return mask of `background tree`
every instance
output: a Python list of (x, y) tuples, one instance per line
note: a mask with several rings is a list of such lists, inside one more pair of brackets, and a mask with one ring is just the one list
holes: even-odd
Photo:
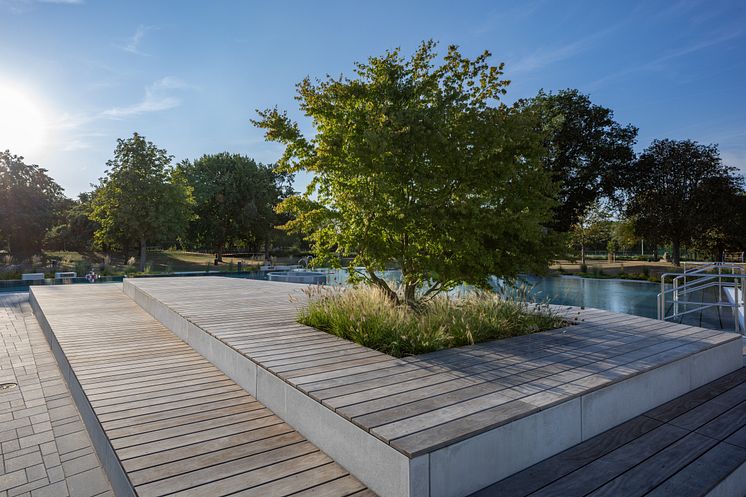
[(560, 186), (558, 197), (559, 203), (555, 209), (551, 228), (561, 232), (567, 232), (580, 221), (597, 200), (615, 198), (617, 189), (620, 185), (620, 173), (626, 170), (635, 158), (634, 147), (638, 129), (630, 124), (623, 126), (614, 120), (613, 112), (609, 109), (592, 103), (589, 97), (572, 88), (553, 93), (539, 92), (537, 96), (527, 103), (540, 113), (540, 123), (546, 134), (545, 145), (547, 152), (544, 163)]
[[(541, 163), (543, 151), (534, 110), (493, 104), (505, 93), (508, 82), (501, 79), (503, 66), (488, 65), (489, 52), (470, 60), (451, 45), (441, 64), (436, 61), (435, 42), (426, 42), (407, 60), (396, 50), (356, 65), (355, 76), (312, 82), (308, 78), (296, 86), (301, 109), (313, 122), (317, 134), (311, 139), (304, 138), (297, 124), (276, 109), (260, 112), (259, 126), (265, 129), (267, 138), (287, 145), (278, 167), (287, 172), (310, 171), (315, 175), (305, 195), (288, 197), (278, 209), (295, 217), (285, 227), (307, 233), (319, 261), (335, 261), (338, 254), (354, 256), (351, 266), (365, 267), (364, 278), (384, 291), (393, 300), (415, 306), (419, 298), (425, 298), (463, 282), (484, 286), (489, 275), (515, 277), (520, 271), (544, 271), (555, 247), (542, 227), (550, 219), (556, 189)], [(376, 273), (392, 262), (402, 269), (403, 295), (399, 295)]]
[(268, 246), (271, 232), (277, 216), (273, 209), (286, 194), (289, 184), (287, 175), (274, 172), (272, 167), (257, 163), (248, 157), (236, 154), (221, 153), (214, 155), (206, 155), (192, 162), (184, 161), (178, 167), (192, 188), (195, 202), (195, 218), (191, 221), (189, 229), (189, 240), (197, 245), (212, 248), (220, 261), (225, 247), (250, 244)]
[(641, 235), (655, 234), (657, 240), (670, 241), (672, 245), (672, 259), (675, 265), (680, 265), (681, 245), (691, 242), (697, 234), (704, 233), (721, 222), (719, 218), (724, 215), (719, 206), (721, 199), (717, 197), (724, 192), (737, 192), (742, 181), (735, 173), (735, 169), (723, 165), (716, 145), (703, 145), (690, 140), (680, 141), (665, 139), (654, 141), (631, 166), (625, 176), (627, 180), (626, 191), (628, 196), (627, 215), (635, 219), (637, 232)]
[(48, 175), (46, 170), (36, 165), (25, 164), (22, 157), (14, 155), (7, 151), (0, 153), (0, 241), (11, 254), (17, 257), (24, 258), (41, 252), (45, 232), (55, 223), (55, 215), (63, 198), (61, 187)]
[(596, 202), (591, 205), (583, 215), (580, 220), (572, 225), (569, 233), (570, 247), (579, 251), (580, 255), (581, 264), (586, 264), (586, 251), (590, 248), (605, 248), (612, 237), (613, 229), (610, 212), (606, 209)]
[(136, 241), (140, 245), (139, 271), (145, 271), (147, 243), (155, 243), (174, 239), (184, 233), (191, 216), (192, 196), (185, 177), (171, 166), (172, 157), (135, 132), (132, 138), (118, 140), (113, 159), (107, 162), (108, 169), (93, 197), (91, 219), (100, 225), (94, 237), (100, 245)]
[(87, 252), (92, 250), (94, 234), (99, 227), (97, 223), (91, 220), (93, 194), (89, 191), (80, 194), (77, 200), (66, 199), (64, 208), (60, 215), (61, 222), (51, 229), (45, 236), (45, 248), (56, 250)]
[(704, 183), (699, 191), (696, 199), (697, 211), (695, 215), (700, 226), (693, 234), (691, 243), (694, 250), (707, 254), (710, 259), (716, 261), (723, 261), (726, 251), (740, 252), (746, 250), (746, 194), (743, 190), (743, 178), (735, 175), (710, 179)]

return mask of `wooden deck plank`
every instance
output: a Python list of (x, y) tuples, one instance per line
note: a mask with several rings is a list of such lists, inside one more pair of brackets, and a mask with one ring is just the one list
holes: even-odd
[[(457, 441), (492, 428), (517, 416), (524, 415), (673, 361), (734, 337), (717, 331), (603, 311), (558, 306), (554, 308), (576, 324), (563, 329), (422, 355), (414, 358), (394, 359), (295, 323), (295, 315), (302, 286), (223, 278), (202, 278), (197, 286), (192, 278), (137, 280), (138, 287), (194, 324), (332, 410), (409, 455), (435, 450), (450, 436)], [(298, 336), (303, 342), (292, 342)]]
[[(121, 464), (139, 496), (157, 496), (175, 493), (189, 495), (222, 495), (250, 490), (259, 495), (280, 495), (325, 487), (331, 496), (340, 497), (366, 489), (363, 485), (322, 452), (125, 296), (118, 285), (41, 288), (35, 295), (69, 363)], [(301, 368), (318, 368), (324, 355), (310, 351), (297, 356), (310, 358)]]

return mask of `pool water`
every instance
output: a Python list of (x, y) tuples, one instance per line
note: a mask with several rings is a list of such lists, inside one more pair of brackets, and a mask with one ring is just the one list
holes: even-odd
[(594, 279), (575, 277), (527, 277), (528, 283), (533, 286), (532, 295), (539, 300), (547, 299), (553, 304), (589, 307), (653, 318), (657, 318), (657, 295), (660, 291), (660, 285), (648, 282), (605, 279)]

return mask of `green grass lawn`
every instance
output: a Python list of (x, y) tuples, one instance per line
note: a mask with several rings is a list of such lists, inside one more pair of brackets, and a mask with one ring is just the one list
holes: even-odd
[[(205, 254), (190, 252), (166, 250), (160, 251), (148, 251), (147, 259), (148, 273), (155, 273), (195, 271), (237, 271), (237, 262), (242, 261), (244, 271), (261, 266), (261, 261), (235, 258), (224, 258), (223, 262), (216, 266), (213, 263), (215, 257), (211, 254)], [(89, 263), (95, 270), (99, 271), (99, 265), (104, 262), (104, 254), (96, 252), (83, 253), (71, 251), (49, 251), (44, 254), (49, 258), (60, 261), (59, 270), (69, 270), (74, 271)], [(137, 267), (129, 266), (120, 256), (119, 258), (112, 258), (106, 269), (106, 274), (122, 274), (136, 271)]]

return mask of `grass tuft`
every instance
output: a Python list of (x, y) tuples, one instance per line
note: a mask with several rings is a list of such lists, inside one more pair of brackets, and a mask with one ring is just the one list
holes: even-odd
[(534, 333), (562, 326), (566, 323), (545, 304), (527, 303), (521, 299), (525, 294), (498, 295), (493, 293), (473, 292), (458, 298), (441, 296), (426, 302), (416, 312), (406, 306), (393, 304), (381, 291), (372, 287), (360, 286), (347, 289), (317, 287), (306, 290), (310, 300), (299, 310), (298, 322), (396, 357), (421, 354), (442, 349)]

